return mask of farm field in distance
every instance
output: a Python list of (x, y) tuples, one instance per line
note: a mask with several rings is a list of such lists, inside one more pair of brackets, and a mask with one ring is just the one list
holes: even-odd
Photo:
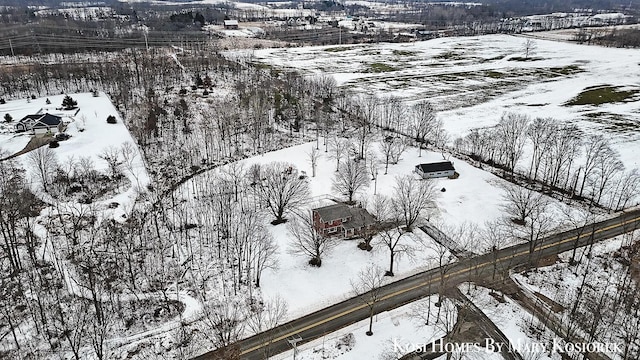
[(640, 76), (639, 50), (611, 48), (542, 40), (535, 40), (535, 49), (526, 59), (523, 48), (526, 38), (506, 35), (491, 35), (479, 37), (451, 37), (419, 42), (398, 44), (388, 43), (256, 50), (251, 53), (252, 59), (277, 69), (295, 70), (310, 75), (331, 74), (340, 85), (359, 93), (373, 93), (381, 97), (394, 95), (410, 103), (425, 99), (431, 101), (437, 109), (446, 129), (451, 135), (451, 141), (472, 129), (494, 126), (504, 112), (514, 112), (536, 117), (552, 117), (561, 122), (575, 123), (586, 132), (599, 132), (609, 137), (627, 169), (637, 167), (638, 161), (633, 150), (640, 145), (640, 134), (636, 130), (640, 122), (640, 86), (637, 80)]
[[(0, 359), (385, 360), (415, 359), (496, 360), (640, 359), (640, 160), (640, 26), (640, 5), (624, 1), (587, 0), (531, 2), (458, 2), (298, 1), (251, 3), (244, 0), (127, 0), (92, 2), (61, 0), (4, 0), (0, 13), (5, 37), (0, 42), (0, 183)], [(549, 347), (554, 344), (612, 343), (622, 351), (571, 351)]]

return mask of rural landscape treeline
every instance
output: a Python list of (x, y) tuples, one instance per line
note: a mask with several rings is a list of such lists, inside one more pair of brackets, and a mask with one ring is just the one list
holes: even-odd
[[(114, 144), (97, 151), (95, 159), (85, 153), (61, 158), (55, 148), (69, 146), (57, 137), (21, 155), (2, 150), (0, 190), (0, 357), (15, 359), (190, 358), (219, 348), (218, 358), (239, 359), (241, 350), (233, 345), (240, 340), (290, 321), (287, 299), (262, 296), (262, 274), (280, 267), (278, 253), (292, 253), (316, 272), (329, 266), (325, 260), (344, 239), (320, 234), (310, 210), (329, 200), (371, 213), (370, 229), (358, 235), (353, 251), (382, 252), (384, 260), (363, 267), (345, 298), (359, 295), (369, 312), (367, 336), (376, 331), (373, 321), (382, 286), (396, 279), (398, 259), (418, 259), (417, 253), (429, 247), (431, 259), (414, 261), (439, 269), (437, 311), (416, 307), (414, 317), (452, 333), (452, 314), (461, 308), (460, 302), (446, 302), (453, 291), (445, 279), (454, 262), (520, 243), (527, 244), (532, 259), (526, 268), (536, 278), (540, 259), (532, 256), (546, 236), (572, 228), (580, 229), (563, 274), (578, 284), (576, 292), (556, 288), (554, 302), (574, 304), (557, 318), (557, 328), (588, 341), (608, 341), (623, 344), (616, 360), (639, 357), (638, 250), (636, 232), (625, 235), (612, 260), (595, 252), (595, 240), (582, 249), (581, 234), (593, 233), (592, 223), (639, 204), (640, 174), (633, 164), (624, 164), (607, 135), (586, 131), (573, 123), (506, 110), (495, 114), (495, 127), (478, 127), (463, 135), (447, 133), (443, 112), (458, 105), (425, 100), (409, 101), (396, 95), (355, 92), (327, 74), (309, 74), (265, 64), (250, 53), (223, 49), (222, 39), (205, 36), (164, 44), (159, 39), (128, 46), (125, 38), (111, 49), (71, 49), (51, 41), (34, 52), (0, 41), (3, 53), (0, 75), (0, 104), (26, 104), (43, 98), (56, 111), (91, 110), (91, 103), (73, 100), (77, 93), (109, 98), (117, 112), (99, 122), (125, 126), (134, 141)], [(420, 159), (435, 154), (443, 161), (455, 160), (497, 176), (502, 215), (496, 220), (479, 225), (435, 223), (440, 210), (439, 197), (448, 190), (433, 180), (390, 171), (412, 153)], [(424, 23), (440, 29), (457, 29), (449, 35), (500, 33), (500, 18), (494, 8), (457, 7), (425, 8), (416, 3), (413, 12), (388, 14), (388, 20)], [(188, 13), (162, 6), (155, 14), (150, 5), (140, 5), (133, 11), (116, 10), (130, 21), (172, 13), (173, 28), (159, 29), (179, 38), (181, 31), (199, 31), (203, 24), (225, 21), (224, 9), (201, 8)], [(305, 168), (286, 158), (247, 165), (242, 160), (305, 144)], [(603, 32), (592, 42), (623, 47), (637, 46), (637, 30)], [(498, 284), (495, 298), (503, 298), (512, 268), (499, 268), (495, 261), (491, 280)], [(0, 19), (8, 23), (36, 16), (17, 11), (22, 4), (2, 8)], [(537, 316), (531, 316), (529, 326), (544, 342), (555, 336)], [(520, 62), (534, 61), (535, 42), (523, 38)], [(84, 115), (74, 118), (80, 136), (91, 131), (92, 121)], [(1, 115), (11, 132), (20, 119), (9, 109)], [(275, 41), (291, 41), (291, 30), (267, 34)], [(327, 38), (300, 38), (306, 43), (336, 42), (333, 33)], [(377, 193), (381, 177), (391, 178), (387, 193)], [(610, 269), (607, 288), (602, 290), (602, 267)], [(125, 212), (115, 212), (123, 207), (123, 192), (133, 199)], [(286, 249), (273, 232), (287, 233)], [(518, 7), (510, 2), (503, 10), (518, 15)], [(348, 8), (361, 16), (369, 12), (352, 5)], [(24, 28), (1, 30), (17, 37)], [(316, 196), (312, 187), (324, 186), (324, 196)], [(573, 75), (558, 67), (553, 77)], [(66, 94), (61, 105), (48, 100)], [(47, 20), (59, 28), (62, 17)], [(330, 180), (319, 185), (312, 182), (322, 176)], [(91, 24), (73, 19), (71, 27)], [(106, 29), (107, 40), (119, 37)], [(263, 358), (273, 355), (266, 346)], [(29, 38), (46, 40), (40, 33)]]

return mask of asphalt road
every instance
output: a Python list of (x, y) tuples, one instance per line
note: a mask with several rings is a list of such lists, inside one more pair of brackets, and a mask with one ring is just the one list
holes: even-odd
[[(541, 240), (533, 253), (529, 253), (529, 244), (522, 244), (457, 262), (442, 268), (437, 268), (388, 284), (381, 288), (380, 300), (376, 303), (375, 312), (379, 313), (390, 310), (467, 281), (491, 281), (496, 268), (502, 271), (524, 265), (541, 258), (561, 253), (572, 249), (578, 237), (578, 246), (583, 246), (619, 235), (640, 228), (640, 210), (634, 210), (605, 221), (595, 223), (580, 229), (574, 229), (549, 236)], [(368, 295), (364, 294), (333, 305), (238, 342), (234, 346), (241, 355), (241, 359), (254, 360), (263, 359), (291, 349), (288, 339), (301, 338), (300, 343), (310, 341), (354, 323), (368, 318), (369, 310), (364, 301)], [(213, 359), (221, 359), (219, 352), (212, 351), (196, 357), (196, 360)]]

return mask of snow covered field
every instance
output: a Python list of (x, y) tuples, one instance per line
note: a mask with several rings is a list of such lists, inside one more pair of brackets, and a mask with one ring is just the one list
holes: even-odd
[[(289, 306), (288, 318), (294, 318), (351, 297), (351, 280), (355, 279), (360, 271), (370, 264), (375, 264), (383, 268), (388, 267), (389, 257), (388, 249), (376, 245), (370, 253), (357, 248), (358, 241), (341, 241), (337, 247), (324, 257), (321, 268), (309, 267), (307, 257), (291, 254), (291, 236), (285, 225), (274, 226), (269, 224), (268, 228), (278, 244), (278, 268), (265, 270), (261, 282), (262, 295), (266, 299), (280, 297), (287, 301)], [(451, 228), (467, 223), (483, 228), (485, 222), (495, 220), (504, 215), (501, 207), (503, 190), (499, 185), (506, 182), (492, 174), (457, 159), (450, 158), (460, 175), (458, 179), (434, 179), (436, 189), (446, 189), (445, 193), (439, 190), (436, 202), (439, 209), (432, 217), (432, 221), (442, 227)], [(312, 196), (308, 204), (309, 209), (329, 203), (328, 198), (342, 198), (332, 190), (332, 179), (335, 173), (336, 162), (323, 153), (322, 138), (320, 144), (322, 156), (318, 162), (316, 177), (311, 177), (311, 166), (308, 160), (308, 153), (316, 146), (316, 142), (300, 145), (250, 158), (239, 162), (246, 170), (254, 163), (264, 164), (274, 161), (286, 161), (307, 173)], [(442, 161), (442, 154), (422, 150), (422, 157), (418, 157), (418, 148), (409, 147), (396, 165), (390, 164), (388, 174), (384, 175), (384, 163), (379, 172), (377, 186), (372, 181), (367, 189), (355, 197), (356, 201), (366, 203), (375, 198), (374, 191), (378, 194), (392, 195), (396, 176), (412, 174), (415, 165), (423, 162)], [(396, 279), (437, 266), (437, 253), (434, 241), (417, 228), (415, 232), (422, 240), (413, 257), (404, 256), (397, 260), (395, 265)], [(198, 186), (193, 184), (196, 179), (186, 182), (175, 194), (189, 202), (194, 201), (193, 192)], [(474, 241), (468, 245), (468, 251), (484, 253), (490, 245)], [(560, 222), (562, 212), (569, 208), (566, 204), (553, 200), (552, 211), (556, 212)], [(265, 214), (265, 224), (272, 219)], [(199, 208), (198, 204), (189, 206), (193, 208)], [(215, 171), (224, 171), (224, 167)]]
[[(627, 166), (638, 166), (634, 151), (640, 136), (634, 127), (638, 122), (638, 101), (599, 105), (564, 106), (565, 102), (573, 98), (587, 86), (608, 84), (633, 90), (637, 88), (637, 52), (613, 49), (616, 63), (607, 68), (591, 48), (568, 44), (564, 52), (554, 43), (541, 42), (532, 61), (514, 60), (523, 39), (504, 36), (492, 36), (485, 38), (440, 39), (425, 43), (268, 50), (256, 52), (258, 58), (271, 64), (282, 63), (289, 67), (331, 72), (345, 86), (355, 90), (398, 95), (410, 101), (429, 98), (441, 109), (439, 116), (454, 139), (473, 128), (493, 125), (504, 111), (526, 112), (533, 116), (553, 116), (562, 121), (576, 121), (584, 129), (601, 129), (610, 133)], [(280, 297), (288, 303), (287, 319), (292, 319), (352, 296), (351, 281), (371, 263), (386, 269), (389, 261), (388, 249), (378, 245), (370, 252), (358, 250), (356, 241), (343, 241), (323, 257), (322, 268), (308, 266), (308, 258), (291, 253), (291, 235), (285, 225), (268, 225), (270, 214), (262, 219), (278, 246), (276, 257), (280, 266), (264, 270), (258, 297), (264, 300)], [(51, 105), (45, 105), (45, 99), (12, 101), (0, 106), (0, 115), (11, 113), (15, 122), (25, 115), (43, 109), (64, 116), (69, 123), (66, 132), (72, 136), (53, 151), (61, 165), (83, 156), (89, 158), (100, 172), (107, 172), (109, 168), (101, 155), (105, 149), (121, 149), (123, 145), (134, 141), (107, 96), (94, 97), (88, 94), (70, 94), (78, 101), (79, 111), (56, 111), (64, 95), (50, 96)], [(438, 212), (431, 214), (431, 220), (439, 226), (449, 228), (469, 223), (483, 228), (484, 224), (504, 216), (502, 194), (505, 180), (452, 156), (451, 160), (460, 175), (458, 179), (436, 179)], [(319, 348), (337, 347), (344, 335), (353, 332), (356, 344), (341, 357), (340, 351), (332, 350), (329, 356), (344, 359), (373, 359), (389, 347), (388, 339), (400, 333), (410, 342), (423, 342), (438, 332), (434, 330), (412, 331), (406, 309), (380, 315), (372, 337), (365, 337), (361, 323), (308, 345), (302, 359), (317, 359), (325, 354)], [(342, 198), (331, 188), (336, 164), (325, 152), (321, 137), (317, 174), (313, 178), (309, 155), (315, 142), (263, 154), (239, 162), (247, 170), (251, 164), (285, 161), (307, 173), (311, 192), (308, 209), (328, 203), (328, 198)], [(105, 217), (123, 220), (138, 196), (150, 183), (142, 156), (134, 145), (131, 159), (123, 169), (128, 183), (96, 202)], [(416, 164), (444, 160), (439, 153), (423, 151), (419, 158), (417, 148), (409, 147), (398, 163), (389, 165), (389, 173), (384, 176), (384, 165), (380, 166), (377, 182), (355, 196), (356, 201), (365, 206), (378, 194), (392, 195), (396, 176), (411, 175)], [(413, 233), (420, 238), (413, 257), (403, 256), (396, 260), (394, 280), (437, 266), (436, 244), (417, 228)], [(200, 316), (203, 306), (190, 291), (171, 295), (187, 305), (183, 315), (188, 322)], [(193, 181), (188, 181), (172, 194), (186, 203), (185, 208), (198, 209), (194, 204), (202, 197)], [(21, 150), (28, 141), (29, 136), (0, 133), (0, 146), (11, 154)], [(110, 342), (126, 343), (136, 336), (154, 336), (177, 328), (181, 319), (175, 319), (144, 333)], [(552, 199), (551, 210), (559, 224), (570, 210), (568, 205)], [(173, 246), (186, 263), (190, 261), (188, 247), (176, 240)], [(475, 241), (469, 243), (469, 250), (478, 253), (485, 252), (490, 245)], [(196, 221), (184, 213), (185, 222), (178, 224), (174, 236)], [(524, 315), (512, 315), (505, 331), (515, 329)], [(497, 306), (502, 313), (517, 313), (521, 310)], [(117, 124), (106, 124), (107, 115), (115, 115)], [(71, 285), (67, 284), (71, 294), (86, 296)], [(605, 124), (605, 120), (621, 117), (626, 121)], [(186, 237), (207, 230), (196, 226)], [(27, 155), (17, 158), (25, 166)], [(112, 203), (118, 203), (117, 209), (107, 209)], [(627, 67), (627, 75), (623, 77), (621, 67)], [(69, 203), (59, 209), (81, 205)], [(34, 179), (31, 186), (37, 191), (38, 184)], [(48, 209), (42, 214), (51, 215), (54, 210)], [(514, 330), (513, 336), (527, 336)], [(47, 233), (39, 232), (41, 238), (48, 238)], [(607, 70), (608, 76), (596, 77)], [(229, 166), (212, 171), (225, 171)], [(54, 251), (45, 247), (45, 254)], [(335, 68), (345, 73), (334, 73)]]
[[(640, 133), (636, 130), (640, 120), (640, 103), (638, 99), (640, 72), (638, 61), (640, 50), (609, 48), (535, 39), (536, 49), (529, 59), (524, 60), (523, 45), (525, 38), (503, 35), (491, 35), (482, 37), (442, 38), (413, 43), (352, 45), (258, 50), (252, 53), (256, 60), (278, 67), (291, 69), (308, 74), (331, 74), (341, 85), (357, 92), (374, 93), (380, 96), (394, 95), (409, 101), (428, 99), (440, 110), (439, 117), (444, 120), (445, 129), (452, 135), (451, 140), (464, 135), (471, 129), (495, 125), (503, 113), (508, 111), (527, 114), (533, 117), (552, 117), (561, 122), (575, 123), (584, 131), (599, 131), (609, 135), (627, 168), (634, 168), (640, 165), (634, 150), (640, 145)], [(619, 86), (636, 93), (625, 102), (606, 103), (599, 105), (566, 105), (586, 88), (603, 85)]]

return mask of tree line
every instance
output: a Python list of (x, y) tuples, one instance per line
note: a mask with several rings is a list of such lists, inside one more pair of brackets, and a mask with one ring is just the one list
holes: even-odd
[[(552, 118), (531, 118), (525, 114), (505, 113), (495, 127), (472, 130), (468, 135), (454, 140), (454, 149), (484, 163), (500, 168), (511, 177), (518, 176), (538, 184), (543, 191), (556, 192), (567, 198), (587, 201), (591, 205), (618, 211), (633, 204), (640, 188), (640, 179), (637, 169), (626, 170), (617, 153), (611, 146), (610, 142), (604, 135), (585, 133), (575, 125), (564, 123)], [(526, 148), (532, 156), (524, 158)]]

